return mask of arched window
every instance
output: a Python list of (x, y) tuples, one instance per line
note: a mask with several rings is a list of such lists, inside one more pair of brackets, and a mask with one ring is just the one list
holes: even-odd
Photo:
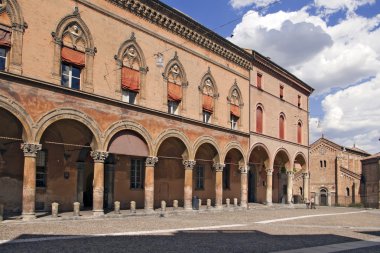
[(211, 116), (213, 115), (214, 111), (214, 106), (215, 88), (214, 84), (211, 78), (209, 77), (207, 78), (206, 78), (201, 87), (202, 97), (202, 110), (203, 122), (206, 123), (210, 123), (211, 121)]
[(74, 89), (87, 91), (88, 92), (93, 92), (93, 76), (92, 72), (94, 59), (95, 54), (97, 50), (94, 46), (92, 36), (88, 28), (80, 16), (78, 8), (76, 8), (73, 14), (65, 17), (60, 21), (55, 32), (52, 33), (55, 43), (53, 75), (59, 81), (62, 86)]
[(281, 139), (285, 139), (285, 118), (283, 114), (281, 114), (279, 118), (279, 138)]
[(16, 0), (10, 0), (4, 1), (0, 1), (0, 71), (7, 71), (18, 74), (21, 74), (22, 70), (22, 52), (23, 36), (24, 32), (27, 27), (26, 23), (24, 22), (20, 6), (19, 5)]
[(297, 129), (297, 142), (298, 144), (302, 144), (302, 123), (300, 122), (298, 122)]
[(263, 110), (261, 106), (258, 106), (256, 110), (256, 132), (259, 133), (263, 133)]
[(169, 70), (167, 86), (168, 94), (168, 113), (173, 114), (178, 114), (179, 112), (179, 106), (182, 100), (182, 86), (181, 71), (178, 65), (174, 64)]
[(118, 80), (121, 80), (121, 85), (119, 82), (116, 91), (121, 91), (121, 97), (123, 101), (132, 104), (136, 104), (138, 99), (140, 95), (147, 71), (145, 60), (143, 53), (141, 49), (136, 42), (136, 39), (134, 33), (132, 33), (131, 38), (123, 43), (120, 48), (115, 58), (121, 70), (120, 76)]
[(346, 189), (346, 196), (350, 196), (350, 190), (348, 186)]
[(229, 97), (228, 98), (230, 105), (230, 119), (231, 129), (238, 129), (239, 119), (240, 121), (241, 115), (241, 106), (243, 105), (240, 91), (235, 81), (235, 85), (231, 88)]

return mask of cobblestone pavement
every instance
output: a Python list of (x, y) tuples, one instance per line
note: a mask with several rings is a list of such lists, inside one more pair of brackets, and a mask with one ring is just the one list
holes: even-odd
[(351, 208), (321, 208), (314, 210), (283, 208), (261, 208), (259, 209), (196, 213), (190, 212), (182, 212), (164, 217), (150, 216), (138, 216), (134, 217), (47, 221), (42, 219), (31, 222), (7, 221), (0, 223), (0, 252), (174, 252), (265, 252), (299, 250), (295, 252), (380, 252), (380, 211)]

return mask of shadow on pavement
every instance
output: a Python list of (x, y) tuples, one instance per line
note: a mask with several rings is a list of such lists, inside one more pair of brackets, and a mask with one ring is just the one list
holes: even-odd
[(95, 237), (87, 236), (79, 236), (76, 238), (70, 235), (36, 235), (24, 234), (10, 242), (0, 245), (0, 252), (87, 252), (182, 252), (194, 252), (198, 253), (203, 252), (242, 252), (246, 253), (251, 252), (268, 252), (273, 251), (295, 249), (356, 241), (356, 239), (329, 234), (317, 235), (273, 235), (254, 230), (201, 230), (197, 231), (181, 231), (171, 234), (128, 236), (99, 236)]

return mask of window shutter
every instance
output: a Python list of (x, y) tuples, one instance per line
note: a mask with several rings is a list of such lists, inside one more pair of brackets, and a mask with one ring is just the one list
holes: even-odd
[(134, 69), (129, 68), (127, 67), (123, 67), (122, 70), (122, 84), (121, 84), (123, 89), (127, 89), (132, 91), (137, 92), (140, 90), (140, 72)]
[(171, 101), (175, 101), (180, 102), (182, 99), (182, 88), (181, 86), (171, 82), (168, 82), (168, 100)]
[(230, 106), (231, 114), (239, 118), (240, 118), (240, 110), (239, 106), (232, 104)]
[(3, 46), (7, 47), (11, 47), (11, 32), (9, 31), (5, 31), (7, 30), (0, 29), (0, 45)]
[(279, 137), (280, 139), (284, 139), (284, 135), (285, 133), (284, 134), (285, 129), (284, 122), (284, 117), (282, 116), (280, 116), (279, 123)]
[(61, 55), (62, 61), (79, 67), (84, 67), (85, 65), (85, 54), (82, 52), (77, 51), (67, 47), (62, 47)]
[(256, 111), (256, 132), (258, 133), (262, 133), (263, 131), (263, 112), (261, 108), (259, 106)]
[(262, 89), (262, 75), (261, 74), (257, 74), (257, 87), (258, 89)]

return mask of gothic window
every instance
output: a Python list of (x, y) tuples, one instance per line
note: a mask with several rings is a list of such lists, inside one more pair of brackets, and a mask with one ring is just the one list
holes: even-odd
[(263, 110), (261, 106), (258, 106), (256, 110), (256, 132), (259, 133), (263, 133)]
[(214, 105), (215, 89), (214, 84), (211, 78), (206, 78), (201, 87), (202, 97), (202, 108), (203, 122), (206, 123), (210, 123), (212, 114), (213, 114), (214, 110)]
[(223, 180), (223, 189), (230, 189), (230, 164), (226, 164), (223, 170), (222, 178)]
[(241, 115), (241, 107), (242, 103), (240, 91), (238, 89), (237, 85), (235, 84), (231, 90), (230, 95), (228, 98), (230, 105), (230, 119), (231, 129), (238, 129), (238, 126)]
[(130, 188), (133, 189), (141, 189), (143, 188), (144, 176), (144, 169), (143, 164), (144, 164), (142, 159), (131, 159), (131, 167)]
[(4, 47), (0, 47), (0, 71), (5, 71), (7, 67), (7, 62), (8, 48)]
[(283, 114), (281, 114), (279, 118), (279, 138), (281, 139), (285, 139), (285, 118)]
[(136, 98), (140, 90), (141, 82), (140, 66), (141, 66), (140, 62), (140, 58), (135, 47), (132, 45), (128, 47), (124, 55), (122, 70), (121, 86), (122, 92), (122, 100), (131, 104), (136, 104)]
[(182, 75), (180, 67), (176, 64), (174, 64), (169, 70), (167, 83), (168, 105), (168, 112), (171, 114), (179, 114), (179, 107), (182, 100)]

